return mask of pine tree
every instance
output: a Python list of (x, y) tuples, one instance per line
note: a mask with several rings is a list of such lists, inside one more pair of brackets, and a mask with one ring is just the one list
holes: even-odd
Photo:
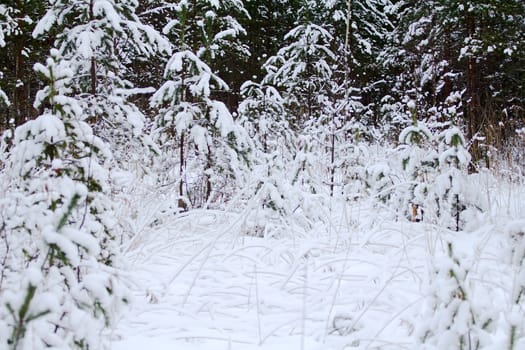
[(399, 147), (403, 171), (407, 174), (407, 182), (397, 189), (398, 194), (394, 197), (399, 203), (399, 208), (404, 216), (413, 221), (419, 221), (423, 219), (423, 212), (432, 213), (428, 198), (438, 163), (437, 154), (433, 149), (432, 144), (434, 137), (432, 133), (424, 122), (418, 120), (416, 103), (411, 100), (408, 105), (412, 120), (410, 125), (403, 129), (399, 136), (399, 141), (401, 145)]
[[(71, 83), (75, 98), (83, 101), (84, 113), (89, 116), (88, 120), (95, 128), (96, 134), (112, 141), (117, 162), (123, 159), (123, 155), (129, 147), (140, 147), (140, 145), (132, 145), (142, 133), (145, 123), (145, 117), (133, 102), (132, 97), (142, 90), (135, 88), (125, 77), (128, 71), (127, 63), (138, 56), (144, 58), (170, 51), (169, 42), (152, 27), (142, 23), (136, 14), (137, 2), (130, 0), (115, 2), (99, 2), (91, 0), (61, 0), (50, 2), (47, 12), (34, 28), (33, 35), (38, 37), (54, 29), (58, 34), (54, 44), (63, 59), (68, 61), (75, 74)], [(148, 137), (141, 139), (143, 144), (148, 145)], [(146, 153), (143, 149), (140, 153)]]
[(334, 38), (332, 49), (337, 55), (338, 66), (336, 76), (339, 85), (344, 87), (346, 103), (354, 103), (359, 102), (360, 106), (354, 106), (348, 113), (346, 117), (367, 126), (367, 128), (374, 128), (378, 126), (381, 115), (379, 108), (381, 99), (389, 90), (385, 82), (385, 69), (378, 58), (384, 50), (387, 43), (386, 39), (393, 27), (390, 17), (393, 5), (389, 0), (350, 0), (346, 1), (335, 1), (322, 3), (323, 10), (317, 12), (322, 14), (322, 23), (326, 23)]
[[(31, 33), (33, 26), (41, 17), (45, 11), (43, 1), (27, 1), (5, 0), (0, 5), (0, 52), (0, 88), (6, 96), (0, 96), (0, 131), (7, 129), (13, 130), (17, 126), (29, 119), (34, 118), (37, 114), (32, 105), (33, 98), (41, 85), (33, 71), (33, 65), (44, 58), (50, 48), (46, 44), (47, 38), (41, 41), (32, 38)], [(10, 104), (4, 103), (7, 96)]]
[[(523, 59), (523, 42), (522, 34), (524, 6), (522, 1), (501, 2), (497, 1), (439, 1), (416, 2), (407, 0), (398, 2), (395, 8), (399, 21), (393, 37), (394, 45), (385, 55), (386, 61), (392, 63), (392, 85), (399, 101), (405, 96), (418, 101), (419, 112), (423, 119), (432, 119), (446, 123), (451, 100), (456, 101), (456, 121), (459, 126), (464, 125), (473, 160), (470, 170), (474, 170), (475, 163), (483, 159), (489, 165), (487, 155), (488, 145), (480, 140), (492, 140), (504, 146), (502, 140), (513, 135), (516, 121), (523, 99), (522, 93), (511, 91), (516, 84), (506, 84), (500, 79), (513, 80), (521, 87), (521, 70), (513, 68)], [(500, 124), (502, 112), (507, 117)]]
[[(10, 34), (14, 31), (15, 24), (14, 20), (11, 16), (12, 9), (4, 4), (0, 5), (0, 48), (4, 48), (7, 44), (6, 42), (6, 38), (8, 39)], [(8, 106), (10, 104), (7, 96), (5, 92), (0, 88), (0, 103)], [(0, 71), (0, 81), (4, 81), (4, 75), (3, 71)], [(0, 87), (4, 85), (5, 84), (1, 84)]]
[(453, 227), (458, 232), (462, 226), (461, 223), (461, 212), (466, 209), (465, 188), (464, 184), (467, 180), (465, 170), (470, 162), (471, 156), (465, 147), (466, 143), (463, 134), (460, 129), (452, 123), (450, 127), (444, 131), (438, 136), (439, 144), (438, 148), (439, 156), (439, 168), (440, 174), (436, 177), (434, 189), (439, 207), (439, 214), (442, 218), (443, 222), (449, 227)]
[[(224, 13), (230, 11), (244, 12), (240, 1), (230, 1), (219, 3), (204, 1), (190, 2), (180, 1), (173, 8), (176, 19), (171, 20), (164, 29), (173, 42), (175, 52), (166, 65), (164, 76), (165, 82), (151, 98), (151, 105), (161, 109), (156, 122), (158, 138), (165, 150), (178, 149), (179, 169), (178, 189), (179, 195), (179, 207), (186, 208), (191, 204), (195, 206), (204, 206), (215, 195), (220, 193), (213, 188), (225, 185), (225, 179), (234, 175), (238, 160), (247, 151), (242, 128), (235, 123), (232, 115), (224, 103), (219, 100), (218, 95), (221, 91), (228, 91), (229, 87), (211, 67), (234, 48), (243, 49), (236, 39), (245, 31), (233, 17)], [(196, 148), (193, 156), (192, 147)]]
[(37, 105), (46, 107), (43, 114), (17, 128), (6, 166), (11, 176), (7, 185), (7, 200), (2, 202), (1, 213), (13, 218), (4, 222), (9, 242), (9, 266), (1, 300), (0, 317), (8, 330), (8, 337), (2, 340), (8, 349), (43, 349), (48, 347), (90, 349), (102, 348), (105, 342), (100, 332), (113, 323), (118, 309), (126, 300), (126, 293), (117, 276), (118, 250), (112, 204), (104, 193), (108, 191), (108, 173), (101, 163), (111, 156), (108, 146), (93, 134), (92, 128), (87, 123), (82, 102), (71, 96), (75, 74), (68, 60), (62, 58), (58, 50), (53, 50), (45, 65), (39, 64), (34, 68), (48, 84), (38, 95)]
[[(287, 203), (290, 195), (290, 174), (289, 169), (294, 160), (293, 156), (295, 147), (296, 135), (290, 128), (285, 116), (285, 107), (283, 99), (277, 89), (271, 86), (249, 81), (242, 86), (241, 91), (243, 99), (239, 106), (240, 117), (244, 120), (244, 127), (252, 137), (253, 147), (251, 158), (253, 179), (250, 184), (251, 188), (247, 189), (250, 197), (257, 196), (261, 199), (261, 208), (267, 208), (284, 216), (291, 213), (293, 204)], [(256, 219), (258, 225), (264, 226), (265, 215), (258, 215)]]
[(332, 66), (335, 61), (335, 55), (331, 50), (329, 44), (332, 39), (332, 35), (322, 27), (315, 24), (310, 23), (299, 25), (283, 37), (288, 44), (280, 49), (276, 56), (270, 57), (264, 66), (267, 72), (263, 84), (276, 86), (284, 99), (288, 117), (291, 125), (297, 128), (301, 128), (307, 123), (320, 117), (323, 102), (328, 96), (330, 89), (330, 82), (333, 73)]
[(298, 24), (298, 15), (303, 1), (263, 0), (265, 1), (245, 1), (244, 5), (250, 17), (242, 16), (239, 20), (247, 33), (244, 41), (247, 46), (250, 53), (245, 65), (242, 65), (239, 70), (243, 75), (242, 83), (248, 80), (253, 81), (261, 81), (266, 74), (263, 65), (267, 58), (276, 55), (281, 46), (281, 39), (292, 29)]

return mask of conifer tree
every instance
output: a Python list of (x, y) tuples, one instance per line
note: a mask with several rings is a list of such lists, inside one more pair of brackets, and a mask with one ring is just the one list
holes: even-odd
[(234, 17), (224, 13), (231, 12), (243, 13), (244, 9), (241, 1), (229, 1), (221, 2), (199, 1), (193, 2), (181, 1), (172, 6), (174, 18), (165, 26), (164, 31), (172, 41), (175, 53), (167, 63), (164, 74), (165, 82), (151, 98), (151, 105), (160, 109), (156, 122), (158, 138), (165, 150), (178, 149), (178, 177), (179, 207), (186, 208), (191, 204), (195, 206), (202, 206), (220, 192), (213, 188), (224, 185), (224, 179), (233, 176), (237, 167), (237, 162), (247, 150), (242, 128), (235, 123), (232, 115), (224, 103), (217, 98), (220, 91), (229, 91), (228, 86), (211, 67), (231, 50), (243, 50), (237, 39), (245, 31)]
[(437, 154), (433, 149), (432, 144), (434, 137), (426, 124), (418, 119), (416, 103), (411, 100), (407, 105), (411, 115), (411, 124), (401, 131), (398, 141), (402, 144), (399, 147), (403, 171), (407, 174), (407, 180), (406, 185), (399, 186), (397, 199), (399, 202), (400, 208), (403, 215), (413, 221), (419, 221), (423, 219), (423, 210), (428, 214), (432, 211), (427, 207), (429, 203), (428, 198), (429, 193), (438, 163)]
[(111, 156), (108, 146), (94, 134), (86, 119), (82, 102), (71, 96), (75, 72), (57, 50), (53, 50), (46, 63), (37, 65), (35, 69), (48, 84), (38, 95), (37, 105), (45, 109), (43, 114), (17, 128), (6, 167), (11, 176), (7, 185), (7, 199), (1, 203), (2, 216), (12, 218), (3, 222), (11, 248), (8, 252), (10, 261), (1, 295), (0, 318), (8, 334), (2, 341), (8, 349), (44, 349), (49, 347), (62, 348), (97, 349), (104, 347), (105, 342), (100, 333), (114, 322), (117, 311), (126, 300), (126, 293), (114, 268), (118, 266), (117, 225), (114, 219), (111, 202), (104, 193), (108, 192), (108, 174), (102, 163)]
[(438, 148), (439, 156), (439, 170), (440, 174), (436, 177), (433, 188), (439, 205), (439, 214), (442, 218), (442, 222), (458, 231), (461, 227), (461, 213), (466, 207), (467, 201), (465, 197), (467, 187), (463, 184), (467, 181), (465, 171), (472, 158), (465, 146), (466, 143), (463, 134), (460, 129), (451, 123), (450, 127), (444, 131), (438, 136), (439, 144)]
[(276, 55), (268, 59), (264, 66), (267, 73), (262, 83), (275, 86), (280, 90), (285, 102), (289, 120), (292, 125), (299, 128), (320, 117), (323, 102), (327, 97), (333, 72), (332, 67), (336, 57), (330, 48), (330, 42), (333, 38), (331, 34), (321, 26), (311, 23), (299, 25), (283, 37), (288, 44), (280, 49)]
[[(11, 8), (4, 4), (0, 4), (0, 48), (4, 48), (6, 45), (6, 39), (8, 40), (9, 36), (14, 29), (15, 24), (13, 19), (11, 16), (12, 8)], [(4, 84), (0, 85), (0, 103), (7, 105), (9, 105), (9, 100), (5, 92), (1, 88)], [(4, 80), (3, 68), (0, 72), (0, 81)]]
[[(446, 122), (451, 99), (456, 103), (456, 123), (460, 126), (464, 125), (473, 160), (469, 170), (474, 170), (477, 161), (484, 159), (488, 166), (487, 147), (481, 140), (500, 140), (513, 135), (523, 98), (522, 94), (509, 90), (510, 86), (521, 86), (521, 69), (510, 68), (522, 61), (523, 44), (522, 31), (515, 29), (523, 27), (524, 2), (518, 1), (435, 1), (418, 2), (407, 0), (398, 2), (395, 7), (399, 22), (393, 35), (394, 45), (384, 56), (386, 64), (391, 63), (393, 90), (399, 100), (406, 97), (417, 100), (422, 119), (432, 119), (438, 122)], [(516, 84), (506, 84), (500, 79), (516, 81)], [(502, 112), (506, 116), (503, 124), (499, 123)]]
[[(170, 46), (167, 40), (148, 24), (143, 24), (135, 13), (138, 5), (136, 1), (128, 0), (116, 2), (110, 1), (76, 0), (50, 1), (47, 12), (34, 28), (33, 36), (38, 37), (52, 30), (59, 32), (54, 44), (63, 59), (68, 61), (75, 74), (71, 82), (74, 96), (83, 102), (84, 113), (89, 116), (88, 120), (95, 128), (96, 133), (112, 141), (116, 159), (121, 161), (123, 152), (142, 134), (146, 118), (131, 99), (141, 89), (136, 89), (125, 77), (129, 69), (126, 64), (133, 58), (140, 57), (144, 58), (170, 51)], [(143, 137), (142, 142), (147, 145), (149, 139)]]
[(275, 55), (282, 46), (281, 39), (292, 29), (298, 24), (298, 15), (302, 6), (302, 1), (296, 1), (266, 0), (264, 1), (245, 1), (244, 6), (251, 17), (243, 17), (238, 20), (246, 30), (246, 36), (244, 41), (248, 49), (250, 54), (246, 62), (239, 71), (244, 72), (243, 76), (243, 83), (248, 80), (260, 82), (267, 72), (263, 69), (263, 65), (267, 58)]
[[(33, 65), (44, 58), (49, 49), (44, 42), (40, 42), (31, 37), (31, 31), (35, 23), (40, 19), (44, 12), (44, 4), (40, 1), (27, 1), (5, 0), (0, 5), (0, 52), (0, 88), (6, 96), (0, 96), (0, 131), (7, 129), (12, 130), (23, 122), (36, 116), (36, 112), (33, 108), (32, 101), (36, 93), (41, 86), (33, 71)], [(9, 104), (4, 103), (7, 96), (9, 100)]]
[[(285, 117), (285, 106), (281, 95), (275, 87), (249, 81), (241, 86), (242, 99), (239, 108), (240, 117), (244, 120), (244, 126), (252, 137), (254, 147), (251, 158), (252, 164), (252, 171), (256, 178), (250, 184), (255, 188), (251, 188), (249, 193), (253, 196), (262, 191), (261, 200), (262, 207), (267, 208), (284, 215), (290, 213), (290, 206), (285, 202), (288, 197), (288, 185), (291, 180), (289, 174), (289, 165), (294, 162), (293, 156), (295, 147), (296, 135), (290, 128), (289, 124)], [(264, 221), (263, 216), (258, 219)]]

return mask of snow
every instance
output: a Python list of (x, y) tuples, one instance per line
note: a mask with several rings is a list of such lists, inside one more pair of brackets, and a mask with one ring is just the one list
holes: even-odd
[(191, 132), (192, 139), (193, 139), (198, 150), (204, 153), (208, 153), (208, 145), (209, 143), (207, 130), (199, 125), (194, 125), (191, 129), (190, 134)]
[[(364, 228), (334, 225), (341, 228), (331, 232), (303, 234), (298, 237), (290, 236), (284, 239), (268, 239), (239, 235), (239, 228), (243, 225), (242, 216), (219, 212), (202, 212), (175, 219), (164, 227), (143, 235), (141, 246), (127, 253), (134, 272), (132, 283), (137, 286), (134, 306), (121, 322), (113, 336), (122, 339), (114, 341), (112, 349), (139, 349), (146, 344), (154, 343), (161, 348), (180, 347), (187, 349), (220, 348), (231, 349), (258, 349), (299, 348), (303, 342), (308, 349), (338, 349), (344, 343), (351, 344), (353, 338), (376, 338), (376, 345), (396, 333), (397, 341), (406, 341), (407, 332), (406, 325), (389, 320), (390, 315), (408, 315), (413, 312), (420, 297), (417, 287), (423, 265), (406, 269), (411, 263), (403, 252), (417, 252), (424, 242), (424, 236), (413, 232), (411, 225), (397, 225), (369, 230)], [(334, 329), (334, 318), (339, 322), (350, 320), (348, 330)], [(357, 216), (367, 214), (357, 208), (341, 208)], [(403, 247), (397, 247), (387, 242), (398, 239), (408, 240)], [(411, 258), (418, 259), (418, 253)]]
[(93, 3), (93, 12), (95, 16), (99, 16), (106, 19), (111, 23), (111, 27), (118, 32), (122, 32), (122, 28), (120, 25), (122, 15), (118, 13), (115, 9), (115, 5), (111, 2), (106, 0), (95, 0)]
[(48, 226), (43, 229), (42, 235), (45, 242), (50, 245), (54, 245), (59, 246), (61, 251), (65, 254), (66, 258), (74, 265), (78, 265), (80, 261), (79, 253), (76, 245), (69, 239), (63, 235), (55, 231), (53, 227)]
[[(254, 195), (245, 195), (243, 201), (230, 200), (218, 209), (198, 209), (161, 215), (174, 194), (162, 187), (151, 186), (151, 180), (131, 170), (114, 170), (108, 173), (121, 193), (118, 198), (127, 201), (112, 218), (125, 218), (132, 239), (123, 243), (125, 268), (120, 277), (132, 290), (131, 302), (112, 329), (104, 331), (111, 341), (110, 348), (131, 350), (154, 346), (159, 349), (338, 349), (353, 348), (357, 349), (450, 348), (468, 332), (487, 349), (496, 349), (506, 343), (510, 326), (521, 325), (523, 310), (514, 302), (525, 279), (522, 263), (525, 250), (522, 200), (525, 196), (524, 186), (504, 181), (487, 172), (468, 177), (457, 168), (445, 168), (432, 179), (430, 193), (458, 193), (465, 204), (476, 203), (480, 215), (472, 214), (461, 232), (450, 231), (426, 206), (422, 222), (411, 222), (396, 212), (395, 201), (378, 201), (376, 190), (393, 195), (404, 187), (402, 182), (388, 182), (403, 175), (392, 151), (358, 145), (346, 161), (364, 159), (361, 176), (366, 177), (369, 194), (363, 193), (351, 199), (340, 195), (329, 197), (324, 193), (309, 194), (296, 190), (302, 180), (313, 182), (321, 173), (311, 168), (312, 178), (302, 178), (295, 184), (286, 181), (301, 163), (315, 168), (318, 158), (304, 148), (296, 152), (296, 164), (287, 164), (279, 174), (278, 159), (272, 158), (272, 175), (264, 168), (265, 182)], [(46, 243), (56, 243), (73, 264), (79, 261), (84, 250), (92, 256), (98, 253), (98, 241), (72, 225), (57, 232), (51, 222), (42, 235)], [(118, 288), (111, 276), (97, 271), (83, 275), (83, 280), (75, 288), (72, 301), (82, 304), (94, 300), (111, 310), (109, 290), (118, 294)], [(76, 280), (75, 271), (53, 268), (44, 280), (52, 282), (39, 295), (42, 304), (33, 310), (45, 310), (45, 306), (60, 311), (63, 307), (55, 291), (61, 279)], [(72, 328), (92, 321), (88, 309), (72, 308), (65, 321)], [(210, 145), (205, 128), (195, 123), (190, 129), (196, 145), (205, 153)], [(219, 131), (237, 128), (230, 115), (217, 116)], [(96, 339), (99, 328), (92, 326), (76, 330), (76, 335)], [(74, 183), (64, 180), (56, 191), (66, 195), (75, 191)], [(283, 213), (260, 206), (268, 196)], [(82, 262), (81, 269), (90, 269), (96, 261), (92, 258)], [(43, 337), (53, 344), (61, 344), (52, 333)], [(304, 136), (297, 145), (312, 145), (312, 139)], [(57, 133), (54, 122), (46, 121), (50, 134)], [(493, 322), (490, 329), (481, 329), (480, 325), (489, 319)], [(451, 142), (455, 133), (443, 136), (443, 143)], [(99, 222), (90, 222), (83, 228), (87, 232)], [(34, 122), (16, 131), (33, 130)], [(22, 300), (6, 293), (6, 297), (20, 304)], [(52, 167), (61, 168), (66, 162), (54, 161)], [(43, 278), (29, 274), (27, 278), (37, 281)], [(445, 197), (440, 210), (449, 208)], [(448, 249), (449, 242), (454, 247), (452, 255)], [(0, 322), (0, 334), (5, 334)]]
[(56, 14), (53, 10), (49, 10), (38, 22), (33, 31), (32, 36), (35, 38), (50, 30), (57, 20)]
[[(523, 187), (511, 194), (503, 184), (486, 174), (472, 178), (480, 195), (487, 196), (490, 190), (493, 205), (484, 217), (473, 217), (478, 223), (466, 232), (454, 232), (425, 220), (419, 223), (390, 219), (389, 209), (364, 199), (353, 202), (334, 197), (310, 226), (300, 222), (282, 222), (278, 215), (266, 215), (257, 208), (258, 198), (253, 198), (241, 208), (233, 206), (220, 210), (200, 209), (165, 218), (158, 225), (142, 226), (124, 257), (129, 262), (127, 280), (133, 291), (133, 303), (110, 333), (112, 350), (141, 349), (146, 345), (162, 349), (180, 348), (185, 349), (390, 349), (413, 348), (429, 326), (438, 330), (435, 340), (427, 341), (438, 349), (450, 347), (462, 335), (470, 332), (470, 309), (478, 312), (475, 317), (493, 319), (495, 329), (500, 330), (523, 319), (523, 311), (512, 307), (513, 267), (496, 257), (506, 255), (510, 237), (522, 240), (523, 220), (510, 220), (508, 225), (500, 225), (501, 216), (517, 218), (523, 211), (517, 200), (525, 194)], [(506, 333), (485, 331), (479, 334), (480, 342), (491, 349), (505, 343)], [(449, 278), (451, 269), (467, 289), (468, 300), (452, 299), (458, 286)], [(148, 208), (158, 204), (157, 197), (147, 201), (141, 200), (142, 213), (135, 219), (137, 224), (146, 218)], [(393, 172), (386, 164), (369, 165), (372, 174)], [(449, 307), (436, 313), (433, 300), (451, 300)], [(455, 255), (460, 265), (448, 256), (447, 242), (453, 242)], [(282, 200), (281, 190), (274, 187), (274, 197)], [(441, 177), (443, 188), (450, 186), (448, 177)], [(455, 326), (446, 330), (455, 311)], [(506, 203), (516, 203), (511, 209)], [(513, 200), (504, 199), (509, 194)]]
[(212, 120), (215, 120), (216, 127), (220, 130), (221, 137), (226, 138), (230, 132), (233, 132), (235, 128), (235, 123), (230, 112), (224, 103), (216, 101), (210, 103), (211, 105), (211, 113)]
[[(456, 349), (468, 339), (469, 347), (482, 349), (525, 348), (525, 221), (523, 177), (506, 169), (469, 174), (468, 142), (462, 135), (463, 92), (455, 91), (425, 114), (426, 87), (432, 84), (438, 97), (450, 78), (455, 90), (462, 76), (430, 48), (441, 27), (429, 28), (436, 19), (433, 10), (396, 36), (404, 43), (400, 55), (413, 55), (414, 81), (401, 75), (391, 95), (383, 99), (386, 120), (396, 121), (374, 131), (360, 86), (350, 87), (340, 54), (351, 39), (353, 76), (372, 75), (360, 61), (369, 54), (389, 66), (378, 50), (378, 40), (387, 43), (391, 24), (387, 17), (397, 13), (386, 0), (357, 1), (347, 14), (332, 0), (325, 5), (341, 23), (319, 25), (298, 20), (284, 38), (285, 44), (261, 67), (268, 72), (260, 83), (244, 83), (239, 110), (233, 111), (217, 99), (232, 92), (218, 74), (223, 68), (217, 58), (250, 55), (239, 34), (247, 33), (233, 16), (248, 15), (241, 0), (180, 1), (175, 4), (141, 4), (138, 0), (51, 1), (32, 33), (36, 40), (55, 32), (49, 58), (33, 67), (42, 80), (34, 105), (39, 116), (3, 134), (0, 146), (0, 348), (23, 332), (17, 349), (66, 349), (75, 345), (92, 349), (301, 349)], [(167, 62), (160, 89), (133, 86), (129, 69), (136, 61)], [(513, 43), (488, 44), (474, 38), (461, 39), (453, 59), (501, 51), (509, 57), (519, 50)], [(10, 19), (11, 8), (0, 4), (0, 46), (9, 45), (10, 35), (34, 22), (28, 15)], [(137, 18), (139, 4), (161, 21), (169, 9), (163, 35)], [(139, 110), (144, 100), (133, 96), (153, 93), (148, 112)], [(388, 77), (371, 85), (375, 96), (390, 84)], [(349, 38), (333, 35), (346, 19)], [(6, 94), (0, 90), (0, 102), (8, 103)], [(418, 107), (426, 121), (416, 121)], [(21, 55), (29, 60), (29, 49), (22, 49)], [(91, 82), (93, 61), (96, 81)], [(21, 79), (12, 86), (23, 87)], [(490, 140), (486, 134), (476, 140)]]
[[(145, 237), (142, 247), (129, 253), (135, 275), (132, 281), (141, 286), (147, 286), (147, 290), (136, 290), (134, 308), (125, 317), (116, 333), (124, 339), (114, 342), (113, 349), (138, 349), (153, 339), (160, 346), (181, 346), (187, 349), (200, 349), (208, 347), (241, 349), (258, 348), (298, 348), (303, 341), (311, 348), (336, 348), (341, 340), (331, 335), (331, 316), (337, 309), (349, 309), (357, 312), (373, 298), (362, 293), (363, 288), (378, 285), (391, 268), (387, 258), (382, 254), (373, 254), (378, 259), (372, 264), (360, 259), (365, 249), (375, 249), (375, 242), (366, 242), (362, 248), (358, 243), (344, 242), (338, 248), (325, 236), (301, 238), (302, 243), (291, 237), (285, 240), (277, 240), (238, 236), (234, 232), (239, 220), (224, 213), (201, 214), (175, 220), (168, 229), (155, 232), (156, 239)], [(395, 307), (384, 292), (376, 295), (376, 304), (381, 308)], [(388, 291), (394, 290), (394, 279), (386, 282)], [(370, 316), (376, 314), (382, 311), (370, 311)], [(375, 280), (372, 275), (379, 275)]]
[(214, 40), (220, 40), (229, 37), (233, 37), (237, 35), (237, 31), (234, 29), (228, 29), (218, 33), (215, 35)]
[(10, 104), (9, 100), (8, 98), (4, 91), (0, 90), (0, 102), (6, 104), (8, 107)]

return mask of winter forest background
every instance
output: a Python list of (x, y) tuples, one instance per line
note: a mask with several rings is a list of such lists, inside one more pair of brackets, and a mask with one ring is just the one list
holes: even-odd
[(525, 3), (521, 0), (221, 0), (2, 0), (0, 14), (0, 349), (261, 349), (525, 349)]

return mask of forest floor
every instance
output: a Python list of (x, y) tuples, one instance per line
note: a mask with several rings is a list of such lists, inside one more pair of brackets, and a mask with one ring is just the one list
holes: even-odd
[[(446, 254), (446, 241), (453, 237), (460, 250), (464, 251), (475, 278), (505, 288), (511, 283), (505, 264), (493, 264), (500, 259), (503, 235), (495, 234), (496, 226), (490, 216), (470, 228), (469, 232), (455, 232), (423, 222), (382, 220), (382, 209), (361, 203), (340, 202), (324, 214), (325, 218), (322, 223), (283, 226), (277, 237), (268, 232), (262, 235), (263, 225), (247, 221), (247, 212), (238, 213), (210, 210), (195, 210), (172, 218), (141, 232), (134, 237), (125, 254), (129, 267), (128, 281), (134, 294), (133, 302), (112, 333), (112, 350), (167, 349), (189, 350), (252, 349), (284, 350), (377, 349), (398, 349), (411, 348), (417, 335), (418, 323), (428, 310), (429, 278), (433, 273), (433, 258)], [(513, 197), (512, 202), (518, 210), (515, 215), (523, 214), (522, 205)], [(506, 203), (498, 209), (509, 209)], [(502, 296), (503, 305), (510, 302)]]

